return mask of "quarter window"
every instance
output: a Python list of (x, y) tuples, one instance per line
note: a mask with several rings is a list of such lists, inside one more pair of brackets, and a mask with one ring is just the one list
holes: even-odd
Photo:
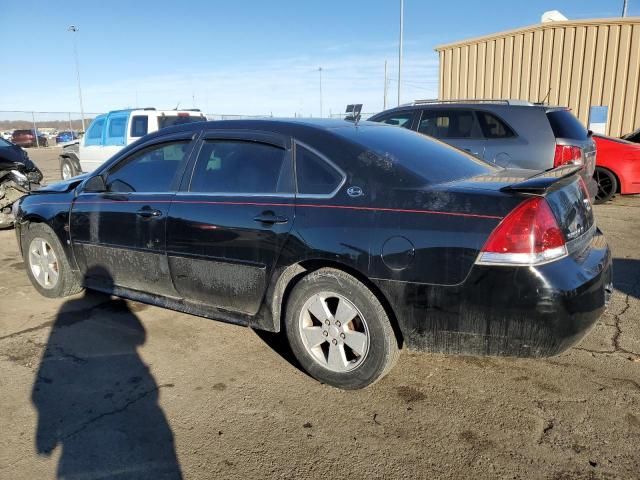
[(515, 134), (511, 128), (498, 118), (492, 114), (487, 112), (477, 112), (481, 128), (484, 136), (489, 139), (510, 138), (515, 136)]
[(433, 111), (424, 111), (418, 127), (418, 132), (439, 139), (472, 138), (477, 137), (474, 130), (474, 119), (472, 111), (459, 110), (435, 110)]
[(341, 182), (343, 177), (341, 173), (312, 151), (298, 144), (296, 147), (296, 169), (298, 193), (305, 195), (326, 195), (330, 194), (336, 190)]
[(85, 136), (84, 145), (100, 145), (102, 142), (103, 129), (105, 122), (105, 117), (95, 119), (90, 126)]
[(132, 138), (142, 137), (148, 133), (148, 117), (145, 115), (138, 115), (132, 117), (131, 122), (131, 132), (130, 134)]
[(108, 173), (107, 182), (109, 191), (116, 192), (167, 192), (172, 190), (172, 184), (181, 164), (185, 161), (188, 151), (189, 141), (182, 141), (162, 144), (154, 146), (137, 153), (115, 165), (115, 168)]
[(205, 142), (200, 151), (193, 174), (190, 187), (191, 192), (217, 193), (258, 195), (263, 194), (293, 193), (292, 169), (289, 158), (284, 149), (268, 144), (255, 142), (224, 140), (213, 140)]

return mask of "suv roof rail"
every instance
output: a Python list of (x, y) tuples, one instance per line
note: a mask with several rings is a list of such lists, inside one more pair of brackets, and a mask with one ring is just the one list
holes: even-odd
[(154, 111), (157, 109), (154, 107), (146, 107), (144, 108), (143, 109), (143, 110), (148, 111)]
[(533, 103), (525, 100), (515, 99), (453, 99), (449, 100), (429, 99), (418, 99), (406, 105), (434, 104), (464, 103), (488, 103), (509, 105), (530, 106), (536, 105)]
[(186, 111), (201, 112), (201, 109), (197, 108), (193, 108), (189, 109), (182, 109)]

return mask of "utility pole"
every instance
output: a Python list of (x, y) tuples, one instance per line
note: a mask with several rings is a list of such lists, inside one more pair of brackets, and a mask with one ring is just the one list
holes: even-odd
[(384, 88), (383, 93), (384, 91), (383, 104), (383, 110), (387, 110), (387, 93), (388, 85), (387, 64), (387, 60), (385, 60), (384, 65)]
[(322, 88), (322, 67), (318, 67), (319, 75), (319, 83), (320, 103), (320, 118), (324, 117), (323, 116), (323, 107)]
[(404, 0), (400, 0), (400, 32), (399, 41), (398, 64), (398, 88), (397, 95), (398, 93), (397, 103), (399, 107), (401, 100), (401, 83), (402, 65), (403, 43), (403, 30), (404, 4)]
[[(81, 85), (80, 79), (79, 62), (78, 56), (77, 47), (76, 35), (73, 35), (73, 41), (75, 61), (77, 77), (78, 89), (79, 98), (81, 115), (82, 126), (82, 130), (86, 132), (85, 125), (85, 121), (83, 105)], [(72, 32), (73, 34), (77, 33), (79, 29), (76, 26), (72, 25), (68, 27), (68, 31)]]
[(622, 17), (626, 17), (627, 15), (627, 0), (623, 0), (623, 4)]

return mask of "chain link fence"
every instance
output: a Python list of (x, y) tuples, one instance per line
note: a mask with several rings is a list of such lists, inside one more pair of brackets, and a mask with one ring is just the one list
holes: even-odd
[[(81, 113), (72, 111), (64, 112), (29, 111), (11, 110), (0, 110), (0, 137), (10, 141), (14, 130), (34, 130), (38, 132), (37, 148), (56, 145), (55, 137), (59, 132), (68, 131), (83, 133), (94, 118), (103, 112), (85, 112), (83, 121)], [(205, 113), (207, 120), (257, 119), (264, 119), (273, 118), (273, 115), (252, 115), (213, 113)], [(327, 118), (344, 118), (346, 113), (331, 113)], [(364, 121), (375, 113), (362, 113), (361, 117)], [(294, 117), (306, 118), (298, 115), (294, 113)]]

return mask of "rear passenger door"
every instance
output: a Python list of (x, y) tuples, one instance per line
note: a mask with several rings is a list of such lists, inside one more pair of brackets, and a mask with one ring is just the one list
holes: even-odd
[(444, 142), (461, 149), (480, 158), (484, 158), (486, 142), (482, 135), (473, 111), (465, 109), (423, 109), (417, 128), (418, 132), (438, 139)]
[(109, 159), (126, 145), (126, 139), (127, 127), (129, 116), (129, 112), (116, 112), (108, 115), (107, 119), (104, 138), (104, 147), (101, 154), (103, 162)]
[(206, 132), (198, 148), (191, 175), (183, 183), (170, 208), (167, 231), (167, 253), (171, 275), (176, 289), (184, 299), (199, 302), (210, 306), (253, 316), (258, 311), (274, 268), (294, 222), (294, 181), (290, 139), (269, 133), (220, 131)]
[(514, 131), (504, 120), (494, 113), (478, 110), (476, 114), (482, 133), (486, 140), (485, 152), (484, 159), (488, 162), (504, 167), (525, 167), (526, 163), (532, 152), (531, 147), (528, 142), (523, 139), (518, 137)]

